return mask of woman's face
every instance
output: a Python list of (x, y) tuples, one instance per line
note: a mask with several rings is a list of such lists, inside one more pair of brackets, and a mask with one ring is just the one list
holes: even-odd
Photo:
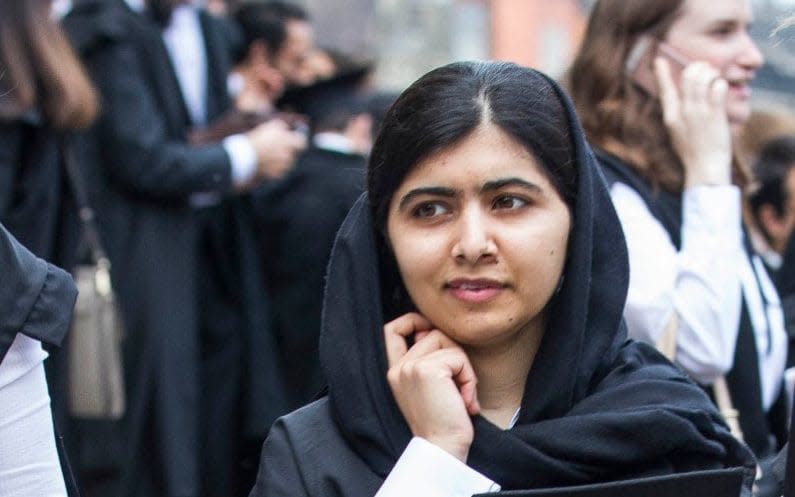
[(478, 347), (506, 344), (525, 330), (542, 331), (542, 311), (558, 286), (564, 265), (570, 224), (570, 211), (531, 153), (496, 126), (486, 123), (462, 141), (419, 162), (407, 176), (390, 201), (386, 230), (405, 285), (418, 310), (438, 328), (464, 346)]
[(708, 62), (719, 71), (729, 84), (727, 111), (730, 123), (737, 126), (744, 124), (751, 112), (751, 91), (749, 85), (756, 71), (763, 64), (763, 56), (750, 36), (748, 30), (752, 17), (752, 13), (749, 0), (685, 0), (681, 14), (670, 28), (666, 38), (667, 42), (690, 59)]

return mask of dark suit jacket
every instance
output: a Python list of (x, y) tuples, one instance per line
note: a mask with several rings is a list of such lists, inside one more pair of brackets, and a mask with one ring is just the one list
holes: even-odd
[(300, 156), (293, 170), (279, 183), (265, 186), (254, 194), (257, 215), (261, 223), (260, 235), (264, 238), (267, 281), (273, 309), (275, 331), (284, 364), (286, 380), (292, 408), (297, 408), (314, 399), (325, 384), (320, 370), (318, 346), (326, 268), (337, 231), (352, 205), (364, 190), (366, 159), (362, 155), (347, 154), (315, 148), (310, 148)]

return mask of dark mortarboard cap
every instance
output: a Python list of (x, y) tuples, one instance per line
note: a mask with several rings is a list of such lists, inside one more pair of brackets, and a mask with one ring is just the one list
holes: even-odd
[(667, 475), (572, 487), (562, 487), (547, 489), (511, 491), (501, 491), (500, 495), (519, 497), (676, 497), (693, 496), (726, 497), (740, 497), (747, 470), (741, 467), (731, 469), (700, 471)]
[(336, 75), (304, 87), (294, 87), (287, 90), (277, 103), (279, 109), (306, 115), (312, 124), (313, 128), (334, 128), (338, 129), (344, 126), (351, 117), (364, 112), (368, 112), (368, 99), (366, 85), (366, 81), (372, 70), (372, 66), (368, 64), (348, 69)]

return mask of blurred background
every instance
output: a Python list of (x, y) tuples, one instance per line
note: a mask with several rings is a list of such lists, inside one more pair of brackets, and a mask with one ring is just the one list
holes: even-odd
[[(380, 88), (400, 90), (429, 69), (453, 60), (489, 58), (512, 61), (540, 69), (554, 76), (562, 75), (578, 45), (589, 10), (594, 2), (589, 0), (293, 0), (309, 10), (312, 15), (319, 45), (337, 48), (345, 52), (376, 60), (376, 83)], [(755, 82), (757, 105), (763, 106), (784, 104), (795, 108), (795, 27), (775, 32), (781, 20), (795, 13), (795, 0), (752, 0), (756, 17), (753, 33), (766, 56), (767, 63)]]

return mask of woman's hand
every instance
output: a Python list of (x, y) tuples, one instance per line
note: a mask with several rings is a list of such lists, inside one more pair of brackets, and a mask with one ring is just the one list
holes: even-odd
[(685, 168), (685, 186), (706, 185), (727, 185), (731, 183), (731, 162), (732, 158), (731, 133), (726, 108), (728, 85), (725, 79), (721, 78), (719, 72), (705, 62), (696, 62), (689, 64), (683, 71), (678, 89), (671, 75), (671, 70), (667, 60), (659, 57), (655, 61), (655, 70), (660, 90), (660, 99), (663, 111), (664, 121), (669, 131), (673, 145)]
[[(476, 378), (470, 362), (462, 348), (439, 330), (432, 329), (431, 323), (418, 313), (408, 313), (386, 324), (384, 328), (387, 355), (389, 366), (387, 377), (392, 392), (413, 434), (423, 438), (440, 447), (465, 463), (475, 430), (469, 417), (478, 413), (480, 409), (476, 393)], [(414, 345), (409, 349), (405, 339), (414, 334)]]

